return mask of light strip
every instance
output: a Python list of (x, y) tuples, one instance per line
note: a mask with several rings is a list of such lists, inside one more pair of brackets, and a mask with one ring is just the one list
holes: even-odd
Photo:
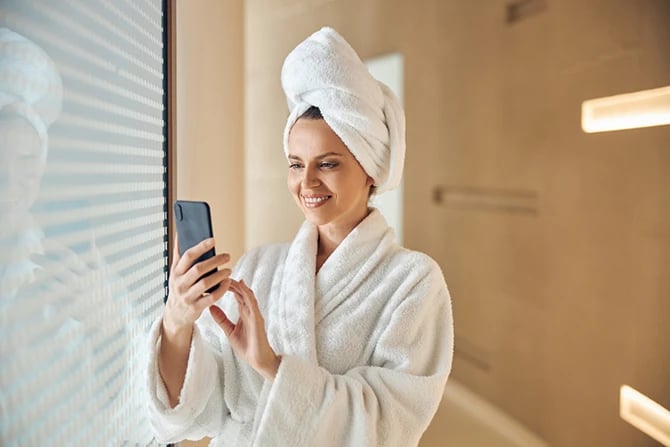
[(582, 103), (582, 129), (588, 133), (656, 126), (670, 124), (670, 86), (588, 100)]
[(641, 393), (627, 385), (622, 385), (620, 391), (620, 414), (621, 418), (661, 443), (663, 446), (670, 446), (670, 412), (662, 406)]

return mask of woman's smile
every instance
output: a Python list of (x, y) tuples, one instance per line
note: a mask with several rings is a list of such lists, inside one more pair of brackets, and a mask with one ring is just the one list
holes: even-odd
[(300, 118), (295, 123), (290, 132), (288, 140), (289, 151), (288, 155), (289, 169), (287, 181), (289, 189), (298, 205), (305, 215), (305, 218), (320, 227), (320, 231), (326, 228), (337, 229), (338, 233), (345, 235), (359, 223), (368, 213), (368, 203), (370, 190), (373, 180), (368, 176), (355, 158), (342, 141), (323, 119)]
[(325, 204), (332, 196), (328, 195), (302, 195), (303, 202), (307, 208), (317, 208)]

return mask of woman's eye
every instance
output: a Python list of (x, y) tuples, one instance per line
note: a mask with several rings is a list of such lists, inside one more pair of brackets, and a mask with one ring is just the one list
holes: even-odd
[(301, 167), (299, 163), (293, 163), (289, 164), (289, 169), (297, 169)]
[(330, 169), (331, 169), (337, 166), (337, 163), (327, 162), (322, 162), (320, 166), (323, 168)]

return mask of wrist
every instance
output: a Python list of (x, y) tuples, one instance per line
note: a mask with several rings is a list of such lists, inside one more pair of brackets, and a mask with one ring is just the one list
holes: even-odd
[(276, 377), (279, 367), (281, 363), (281, 356), (273, 355), (273, 358), (265, 365), (259, 370), (260, 374), (267, 380), (273, 381)]
[(161, 334), (163, 338), (168, 340), (171, 344), (179, 344), (181, 345), (186, 344), (190, 345), (193, 331), (193, 325), (180, 325), (173, 322), (166, 316), (164, 316), (162, 321)]

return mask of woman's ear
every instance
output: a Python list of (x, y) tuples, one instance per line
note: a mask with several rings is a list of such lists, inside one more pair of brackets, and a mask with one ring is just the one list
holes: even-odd
[(376, 190), (376, 188), (374, 185), (374, 180), (369, 176), (368, 176), (366, 181), (366, 185), (368, 188), (368, 199), (370, 199), (374, 194)]

